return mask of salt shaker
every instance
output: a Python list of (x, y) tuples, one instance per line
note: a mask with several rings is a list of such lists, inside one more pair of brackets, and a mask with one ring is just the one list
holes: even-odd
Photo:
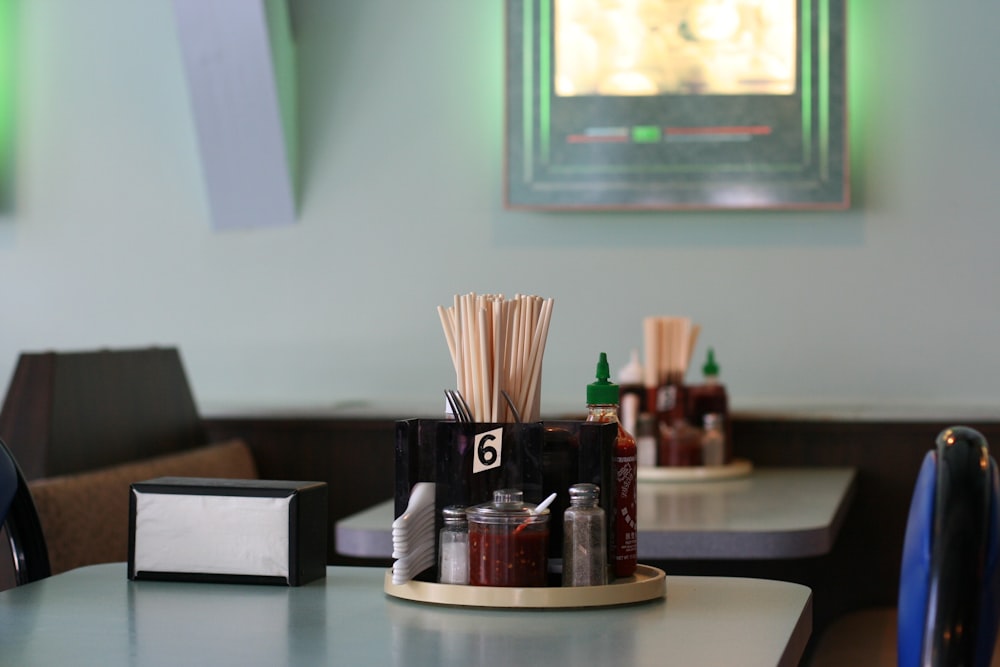
[(570, 506), (564, 512), (563, 582), (563, 586), (582, 586), (605, 585), (608, 580), (605, 530), (605, 512), (598, 504), (600, 494), (598, 486), (593, 484), (575, 484), (569, 488)]
[(444, 523), (439, 536), (439, 583), (465, 585), (469, 584), (469, 537), (467, 520), (465, 508), (460, 506), (447, 506), (442, 511)]

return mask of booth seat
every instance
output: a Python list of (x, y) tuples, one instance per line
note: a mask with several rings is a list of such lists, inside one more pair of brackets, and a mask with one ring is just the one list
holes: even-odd
[(52, 574), (91, 564), (126, 561), (128, 550), (129, 487), (133, 483), (161, 476), (207, 477), (238, 479), (257, 479), (258, 471), (250, 449), (241, 439), (235, 439), (179, 452), (100, 468), (84, 472), (40, 478), (28, 483), (36, 507), (47, 546)]

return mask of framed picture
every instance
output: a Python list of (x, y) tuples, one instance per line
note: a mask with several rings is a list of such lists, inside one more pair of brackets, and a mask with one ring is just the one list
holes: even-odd
[(843, 208), (850, 206), (845, 111), (845, 0), (506, 0), (506, 133), (505, 200), (510, 209), (780, 209)]

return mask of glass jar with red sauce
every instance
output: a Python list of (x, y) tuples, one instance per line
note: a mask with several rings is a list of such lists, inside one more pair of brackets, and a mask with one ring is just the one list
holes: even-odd
[(549, 512), (547, 508), (535, 514), (535, 505), (524, 504), (522, 491), (515, 489), (494, 490), (493, 501), (468, 508), (467, 515), (469, 530), (469, 584), (477, 586), (520, 587), (547, 587), (547, 562), (549, 531)]

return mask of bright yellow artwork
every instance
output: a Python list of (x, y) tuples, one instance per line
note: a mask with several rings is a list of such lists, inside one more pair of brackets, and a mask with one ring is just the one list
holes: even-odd
[(558, 96), (646, 96), (666, 94), (735, 95), (790, 95), (795, 93), (797, 0), (554, 0), (555, 71), (554, 88)]

